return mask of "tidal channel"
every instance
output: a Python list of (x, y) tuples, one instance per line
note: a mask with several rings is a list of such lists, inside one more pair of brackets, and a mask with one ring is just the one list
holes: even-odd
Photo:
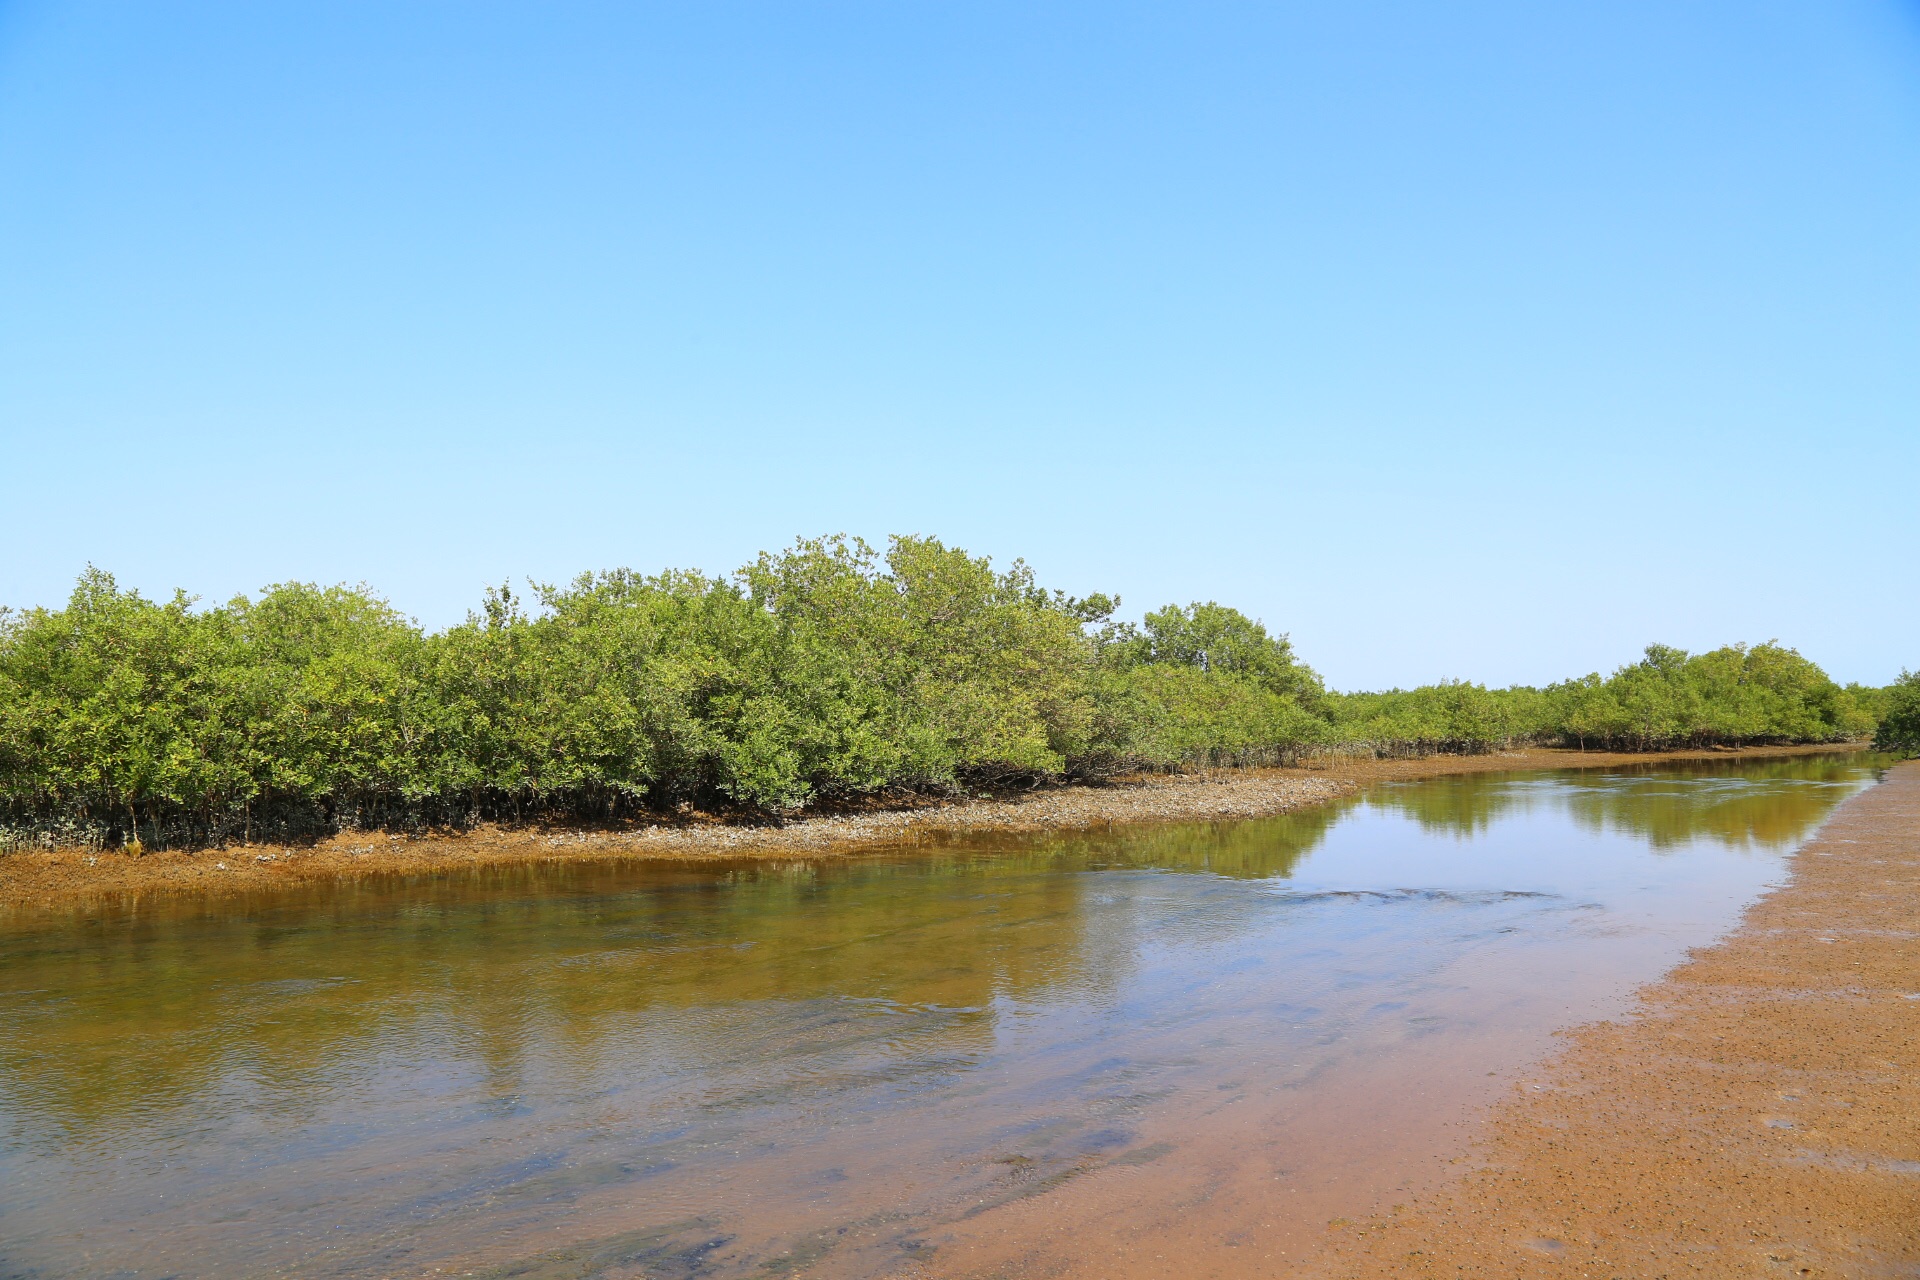
[(1335, 1217), (1357, 1217), (1440, 1177), (1468, 1148), (1474, 1117), (1551, 1052), (1556, 1029), (1627, 1010), (1634, 990), (1731, 926), (1835, 805), (1875, 779), (1871, 757), (1807, 757), (1601, 771), (1469, 775), (1379, 786), (1353, 799), (1268, 820), (964, 840), (842, 857), (535, 866), (455, 877), (373, 880), (241, 900), (166, 898), (0, 922), (0, 1277), (636, 1277), (1284, 1274)]

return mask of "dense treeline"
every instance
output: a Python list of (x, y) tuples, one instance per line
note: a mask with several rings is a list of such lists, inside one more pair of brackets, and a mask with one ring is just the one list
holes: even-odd
[(1845, 740), (1873, 733), (1881, 711), (1914, 691), (1843, 689), (1789, 648), (1734, 646), (1697, 656), (1655, 645), (1633, 666), (1540, 690), (1454, 683), (1376, 694), (1332, 694), (1280, 637), (1235, 610), (1210, 603), (1151, 611), (1139, 625), (1111, 621), (1117, 599), (1043, 591), (1022, 562), (1005, 571), (929, 538), (895, 538), (884, 557), (855, 539), (802, 541), (722, 579), (689, 572), (591, 574), (523, 600), (501, 587), (462, 625), (427, 634), (368, 591), (289, 584), (205, 610), (183, 595), (154, 603), (89, 570), (64, 609), (0, 614), (0, 823), (17, 838), (163, 842), (297, 835), (356, 825), (456, 823), (491, 817), (601, 819), (695, 803), (772, 812), (894, 788), (938, 788), (1194, 765), (1276, 762), (1331, 749), (1399, 753), (1482, 750), (1529, 741), (1622, 747)]
[(1878, 726), (1874, 742), (1877, 749), (1907, 756), (1920, 756), (1920, 672), (1903, 672), (1895, 684), (1882, 691), (1878, 709)]
[(1756, 646), (1731, 645), (1696, 656), (1661, 644), (1649, 645), (1642, 660), (1603, 678), (1598, 673), (1538, 689), (1526, 687), (1495, 689), (1454, 681), (1407, 691), (1350, 694), (1333, 698), (1332, 719), (1338, 741), (1366, 744), (1383, 753), (1438, 751), (1470, 752), (1519, 743), (1547, 743), (1583, 748), (1646, 750), (1727, 745), (1814, 743), (1864, 739), (1874, 732), (1888, 691), (1855, 685), (1842, 687), (1794, 650), (1770, 643)]

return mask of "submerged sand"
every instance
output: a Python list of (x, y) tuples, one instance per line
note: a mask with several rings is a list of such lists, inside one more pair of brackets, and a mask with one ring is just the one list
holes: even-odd
[(1305, 1273), (1325, 1277), (1884, 1277), (1920, 1275), (1920, 761), (1891, 768), (1885, 781), (1847, 802), (1793, 861), (1792, 881), (1751, 908), (1740, 928), (1642, 992), (1636, 1015), (1574, 1030), (1565, 1049), (1496, 1109), (1464, 1175), (1386, 1214), (1333, 1229), (1327, 1249)]
[(814, 813), (776, 824), (734, 821), (697, 813), (616, 830), (486, 827), (466, 832), (417, 835), (354, 831), (315, 843), (292, 846), (265, 844), (151, 852), (139, 857), (82, 848), (24, 849), (0, 855), (0, 908), (37, 909), (82, 906), (90, 901), (161, 894), (227, 895), (372, 875), (416, 874), (528, 863), (659, 858), (708, 859), (834, 855), (874, 847), (933, 843), (985, 832), (1071, 831), (1148, 822), (1219, 821), (1270, 816), (1348, 795), (1371, 782), (1475, 772), (1645, 765), (1674, 760), (1751, 758), (1860, 750), (1856, 744), (1765, 748), (1630, 754), (1551, 749), (1393, 760), (1333, 758), (1309, 767), (1140, 776), (1091, 785), (1070, 785), (975, 797), (906, 797), (853, 811)]

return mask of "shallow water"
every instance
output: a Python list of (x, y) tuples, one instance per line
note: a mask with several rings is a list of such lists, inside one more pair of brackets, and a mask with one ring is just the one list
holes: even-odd
[(1329, 1217), (1360, 1212), (1440, 1174), (1468, 1132), (1458, 1127), (1550, 1049), (1553, 1029), (1621, 1010), (1631, 991), (1731, 925), (1835, 804), (1874, 779), (1871, 759), (1818, 757), (1743, 764), (1445, 778), (1381, 786), (1359, 799), (1272, 819), (1045, 838), (992, 838), (851, 857), (711, 865), (552, 866), (440, 879), (399, 879), (210, 904), (179, 901), (0, 925), (0, 1276), (838, 1276), (1075, 1270), (1088, 1274), (1261, 1274), (1300, 1254)]

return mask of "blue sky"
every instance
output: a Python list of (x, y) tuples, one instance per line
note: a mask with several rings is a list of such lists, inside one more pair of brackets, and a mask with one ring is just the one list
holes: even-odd
[(1212, 597), (1266, 619), (1341, 688), (1464, 678), (1533, 683), (1627, 662), (1651, 639), (1695, 648), (1780, 637), (1843, 678), (1885, 682), (1920, 653), (1920, 5), (1861, 1), (1578, 4), (1447, 4), (0, 4), (0, 604), (57, 604), (88, 561), (153, 594), (179, 586), (213, 600), (283, 579), (367, 581), (430, 626), (459, 620), (486, 583), (614, 566), (730, 568), (799, 534), (927, 532), (1002, 561), (1024, 555), (1051, 586), (1120, 592), (1128, 609)]

